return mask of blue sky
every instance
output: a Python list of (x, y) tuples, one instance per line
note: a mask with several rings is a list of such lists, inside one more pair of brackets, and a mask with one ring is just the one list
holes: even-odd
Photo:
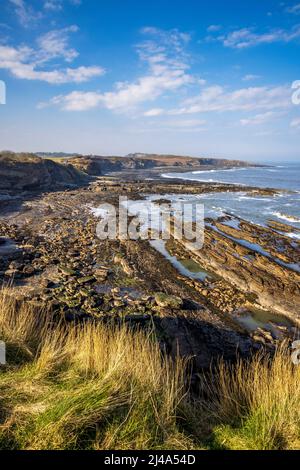
[(18, 151), (59, 151), (106, 155), (122, 155), (132, 152), (149, 152), (250, 159), (258, 161), (297, 160), (300, 155), (300, 105), (292, 103), (292, 95), (298, 93), (297, 87), (292, 91), (292, 83), (300, 79), (300, 1), (254, 0), (212, 0), (208, 1), (190, 0), (108, 0), (2, 0), (0, 23), (0, 79), (6, 83), (7, 103), (0, 106), (0, 148)]

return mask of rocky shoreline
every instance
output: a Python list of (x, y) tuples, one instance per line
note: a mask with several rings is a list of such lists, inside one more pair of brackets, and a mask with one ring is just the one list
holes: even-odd
[[(198, 280), (184, 276), (160, 253), (151, 246), (147, 240), (99, 240), (96, 235), (97, 219), (92, 216), (90, 208), (105, 202), (117, 205), (119, 196), (126, 196), (131, 199), (141, 199), (147, 194), (194, 194), (228, 190), (230, 185), (195, 183), (159, 179), (155, 181), (109, 177), (100, 177), (84, 187), (52, 192), (6, 192), (6, 199), (2, 198), (0, 216), (0, 280), (17, 299), (44, 306), (67, 320), (99, 319), (103, 321), (125, 321), (140, 327), (154, 327), (163, 348), (175, 355), (178, 347), (182, 355), (193, 356), (196, 370), (207, 368), (221, 357), (232, 361), (237, 354), (245, 357), (262, 347), (272, 350), (280, 340), (297, 336), (300, 304), (299, 285), (300, 275), (288, 267), (299, 260), (299, 244), (291, 246), (291, 239), (271, 228), (262, 228), (240, 219), (238, 230), (226, 224), (226, 220), (207, 221), (204, 248), (196, 254), (189, 252), (184, 244), (171, 239), (167, 245), (168, 251), (179, 259), (192, 260), (215, 275), (212, 279)], [(258, 327), (250, 331), (238, 320), (239, 316), (258, 308), (267, 309), (275, 315), (279, 313), (289, 316), (291, 323), (286, 326), (279, 324), (270, 329)], [(258, 252), (237, 242), (238, 238), (253, 244), (257, 243), (273, 257), (282, 261), (286, 266), (280, 265)], [(242, 187), (251, 194), (271, 195), (275, 191)], [(230, 190), (237, 191), (241, 189), (234, 185)]]

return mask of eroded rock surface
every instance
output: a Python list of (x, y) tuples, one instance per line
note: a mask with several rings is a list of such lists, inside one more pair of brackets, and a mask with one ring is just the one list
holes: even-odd
[(83, 174), (71, 165), (62, 165), (51, 160), (43, 159), (31, 154), (23, 154), (3, 153), (0, 153), (0, 190), (31, 190), (50, 189), (52, 190), (56, 187), (64, 187), (86, 183), (88, 180), (87, 176)]
[[(0, 261), (0, 281), (11, 286), (11, 293), (18, 298), (40, 305), (45, 305), (68, 320), (81, 321), (85, 319), (120, 322), (124, 321), (141, 328), (154, 328), (163, 348), (174, 355), (179, 350), (181, 354), (192, 357), (196, 369), (209, 367), (211, 363), (222, 357), (233, 361), (237, 353), (244, 356), (261, 347), (273, 348), (279, 338), (257, 332), (255, 337), (242, 328), (235, 320), (234, 315), (236, 311), (256, 304), (257, 300), (272, 299), (273, 303), (285, 309), (298, 299), (297, 286), (298, 274), (277, 264), (273, 270), (273, 261), (254, 253), (229, 238), (229, 230), (221, 219), (214, 227), (208, 227), (204, 248), (199, 255), (199, 260), (217, 275), (215, 279), (201, 282), (181, 275), (172, 265), (145, 240), (99, 240), (96, 234), (97, 219), (91, 214), (91, 209), (104, 202), (114, 204), (117, 208), (120, 195), (129, 195), (133, 199), (141, 199), (146, 192), (161, 194), (213, 191), (224, 190), (224, 185), (189, 184), (185, 186), (178, 182), (148, 182), (144, 181), (122, 182), (112, 178), (102, 178), (86, 187), (34, 195), (29, 192), (19, 195), (15, 204), (11, 201), (0, 214), (0, 248), (2, 255)], [(245, 224), (239, 232), (247, 240), (256, 240), (263, 235), (259, 230)], [(288, 262), (296, 261), (283, 235), (279, 245), (287, 248), (281, 252), (281, 260)], [(265, 230), (264, 235), (264, 249), (271, 251), (272, 233)], [(182, 258), (185, 246), (174, 243), (169, 249), (177, 251)], [(3, 251), (7, 243), (12, 244), (7, 251)], [(230, 236), (237, 235), (230, 231)]]

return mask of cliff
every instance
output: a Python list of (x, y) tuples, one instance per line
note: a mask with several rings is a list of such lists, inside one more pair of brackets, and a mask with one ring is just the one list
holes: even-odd
[(70, 164), (63, 165), (59, 163), (46, 159), (39, 158), (35, 155), (22, 153), (18, 154), (3, 151), (0, 155), (0, 190), (27, 190), (54, 189), (57, 187), (64, 187), (77, 185), (85, 183), (88, 179), (87, 175), (82, 173)]
[(248, 163), (243, 161), (211, 158), (196, 158), (185, 156), (168, 155), (146, 154), (130, 154), (125, 157), (113, 156), (109, 157), (99, 156), (80, 156), (68, 159), (68, 162), (78, 169), (90, 175), (97, 176), (113, 172), (119, 172), (125, 170), (147, 170), (158, 169), (169, 170), (174, 169), (179, 170), (183, 169), (187, 170), (195, 170), (199, 168), (222, 168), (237, 167), (252, 166)]

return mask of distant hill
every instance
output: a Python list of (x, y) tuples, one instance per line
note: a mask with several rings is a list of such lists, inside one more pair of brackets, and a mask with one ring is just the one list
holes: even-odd
[(11, 190), (25, 190), (52, 189), (82, 184), (88, 180), (87, 175), (82, 173), (70, 164), (64, 165), (47, 159), (43, 159), (33, 154), (5, 152), (0, 152), (0, 189)]
[(97, 176), (113, 172), (119, 172), (125, 170), (138, 170), (165, 169), (184, 170), (188, 171), (190, 169), (195, 170), (199, 168), (223, 168), (240, 167), (255, 166), (244, 161), (201, 157), (197, 158), (184, 156), (135, 153), (137, 154), (130, 154), (125, 157), (115, 156), (80, 156), (68, 159), (67, 161), (78, 169), (90, 175)]
[(75, 154), (70, 155), (62, 153), (41, 154), (19, 153), (5, 151), (0, 153), (0, 189), (31, 190), (43, 189), (43, 190), (74, 186), (87, 183), (91, 176), (99, 176), (113, 173), (137, 171), (142, 178), (144, 170), (157, 171), (188, 171), (200, 169), (227, 168), (237, 167), (256, 166), (243, 161), (200, 157), (196, 158), (186, 156), (147, 154), (141, 153), (131, 154), (124, 157), (116, 156), (79, 156)]
[(74, 157), (82, 155), (78, 153), (74, 153), (56, 152), (36, 152), (35, 155), (42, 158), (67, 158)]

